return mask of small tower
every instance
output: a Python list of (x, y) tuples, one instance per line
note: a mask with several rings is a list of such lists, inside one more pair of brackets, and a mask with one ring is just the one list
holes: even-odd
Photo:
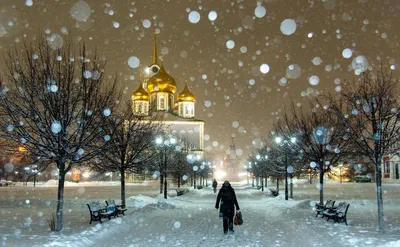
[[(139, 85), (137, 89), (132, 95), (132, 109), (134, 114), (140, 116), (145, 116), (149, 114), (149, 110), (150, 98), (149, 94), (143, 87), (141, 82), (139, 82)], [(141, 77), (140, 75), (140, 79), (141, 81)]]
[(145, 77), (143, 81), (143, 88), (147, 90), (147, 86), (149, 78), (153, 76), (159, 72), (160, 68), (158, 62), (157, 43), (156, 32), (154, 32), (154, 39), (152, 55), (152, 62), (150, 66), (149, 66), (145, 69), (146, 73)]
[(195, 97), (193, 93), (189, 90), (187, 85), (187, 81), (186, 80), (184, 89), (180, 92), (177, 98), (178, 104), (178, 115), (184, 118), (193, 118), (195, 115)]

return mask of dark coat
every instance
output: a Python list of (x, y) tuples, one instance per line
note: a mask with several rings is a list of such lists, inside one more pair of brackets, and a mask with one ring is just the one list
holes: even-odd
[(216, 188), (218, 184), (216, 180), (214, 180), (212, 186), (214, 188)]
[(236, 195), (234, 190), (231, 186), (230, 184), (225, 182), (219, 191), (217, 198), (215, 207), (218, 209), (219, 207), (220, 202), (221, 202), (220, 213), (224, 214), (223, 215), (223, 216), (232, 217), (234, 214), (234, 206), (236, 206), (236, 210), (240, 210), (237, 200)]

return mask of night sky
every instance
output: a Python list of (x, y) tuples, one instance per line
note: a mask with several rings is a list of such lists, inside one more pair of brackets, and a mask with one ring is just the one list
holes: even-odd
[[(22, 43), (23, 39), (30, 41), (43, 31), (56, 46), (70, 34), (76, 43), (85, 43), (92, 49), (97, 48), (107, 59), (107, 73), (114, 74), (117, 70), (121, 87), (126, 87), (125, 95), (128, 99), (139, 83), (139, 68), (131, 68), (128, 64), (128, 59), (134, 56), (140, 59), (140, 66), (148, 66), (151, 62), (153, 35), (154, 29), (158, 34), (158, 53), (163, 57), (165, 68), (176, 79), (179, 93), (187, 79), (189, 87), (196, 96), (196, 117), (205, 121), (205, 146), (208, 151), (218, 154), (212, 159), (221, 159), (229, 147), (231, 136), (235, 136), (238, 154), (243, 158), (267, 135), (273, 121), (280, 115), (284, 105), (292, 100), (297, 104), (305, 104), (308, 97), (313, 97), (320, 92), (340, 90), (340, 83), (358, 78), (354, 73), (381, 64), (391, 67), (397, 76), (399, 69), (400, 0), (242, 0), (233, 1), (219, 0), (146, 0), (129, 1), (125, 0), (106, 1), (100, 0), (0, 0), (0, 51), (3, 55), (6, 49)], [(189, 19), (190, 11), (197, 11), (200, 15), (199, 23), (192, 23)], [(217, 17), (213, 22), (208, 19), (210, 10), (217, 12)], [(5, 71), (3, 58), (0, 60), (0, 71)], [(270, 67), (268, 73), (261, 73), (266, 66)], [(295, 21), (295, 29), (289, 25)], [(235, 44), (232, 49), (232, 40)]]

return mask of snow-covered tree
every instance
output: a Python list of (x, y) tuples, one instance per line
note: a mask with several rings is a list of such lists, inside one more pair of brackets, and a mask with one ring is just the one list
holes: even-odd
[(17, 47), (9, 51), (6, 58), (8, 73), (0, 90), (0, 106), (2, 115), (0, 124), (2, 128), (1, 137), (24, 147), (29, 155), (38, 159), (55, 163), (58, 169), (58, 187), (56, 225), (55, 230), (60, 231), (63, 227), (63, 207), (65, 174), (74, 167), (94, 158), (107, 148), (107, 143), (104, 139), (104, 120), (110, 116), (116, 103), (115, 96), (115, 82), (107, 82), (105, 74), (105, 61), (96, 54), (88, 51), (85, 46), (81, 46), (78, 56), (73, 51), (71, 41), (64, 43), (63, 47), (58, 49), (52, 49), (46, 39), (40, 38), (36, 42)]
[(300, 169), (308, 169), (308, 167), (318, 170), (319, 175), (320, 205), (324, 202), (323, 194), (324, 174), (328, 172), (335, 166), (339, 166), (340, 162), (347, 159), (350, 154), (350, 146), (349, 135), (341, 123), (341, 121), (335, 114), (331, 114), (326, 106), (322, 106), (311, 100), (309, 108), (296, 108), (293, 104), (289, 110), (285, 110), (284, 114), (280, 120), (275, 123), (275, 129), (278, 135), (286, 139), (295, 138), (295, 140), (291, 145), (290, 149), (297, 150), (301, 153), (301, 158), (304, 162)]
[(113, 115), (106, 119), (106, 126), (104, 140), (108, 142), (110, 146), (101, 156), (101, 161), (92, 163), (92, 168), (97, 171), (104, 172), (119, 172), (121, 179), (121, 204), (125, 206), (125, 178), (126, 172), (135, 173), (141, 173), (146, 169), (146, 165), (154, 158), (155, 153), (154, 139), (156, 138), (156, 134), (162, 130), (162, 124), (158, 121), (153, 121), (153, 119), (146, 119), (133, 113), (131, 104), (128, 103), (116, 109)]
[(389, 152), (391, 147), (400, 140), (400, 95), (399, 80), (394, 78), (388, 69), (381, 67), (375, 74), (368, 72), (363, 73), (356, 81), (343, 84), (339, 99), (332, 96), (328, 97), (330, 100), (330, 113), (338, 115), (345, 126), (349, 131), (350, 139), (356, 152), (361, 156), (366, 157), (375, 165), (376, 177), (376, 186), (379, 228), (381, 232), (385, 232), (382, 192), (382, 162), (383, 156)]

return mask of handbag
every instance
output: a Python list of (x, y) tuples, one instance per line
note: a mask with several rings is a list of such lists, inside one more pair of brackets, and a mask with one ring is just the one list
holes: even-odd
[(242, 211), (237, 211), (235, 216), (234, 217), (234, 225), (242, 225), (243, 223), (243, 218), (241, 212)]

